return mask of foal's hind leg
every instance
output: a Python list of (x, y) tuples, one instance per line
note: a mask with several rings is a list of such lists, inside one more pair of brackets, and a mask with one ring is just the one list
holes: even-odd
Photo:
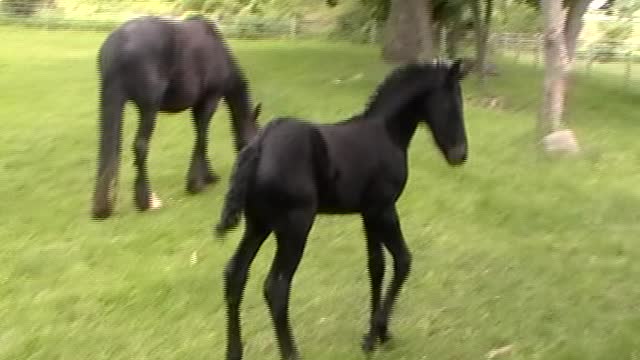
[(227, 345), (226, 360), (240, 360), (242, 357), (242, 349), (240, 315), (240, 306), (244, 289), (248, 276), (248, 270), (260, 247), (270, 232), (267, 228), (255, 221), (250, 217), (246, 217), (246, 229), (240, 244), (235, 253), (225, 268), (225, 298), (227, 306)]
[(220, 97), (215, 95), (208, 98), (193, 108), (192, 114), (196, 136), (193, 152), (187, 179), (187, 184), (186, 188), (189, 193), (197, 193), (201, 191), (206, 184), (216, 182), (219, 178), (212, 170), (207, 155), (207, 146), (209, 125), (212, 117), (216, 110)]
[[(390, 252), (393, 258), (394, 264), (394, 274), (391, 283), (384, 299), (381, 303), (374, 305), (375, 298), (380, 299), (379, 294), (382, 277), (378, 272), (383, 270), (384, 265), (377, 264), (378, 268), (372, 272), (372, 310), (371, 327), (362, 346), (365, 351), (371, 351), (376, 337), (383, 343), (391, 339), (388, 330), (388, 324), (393, 306), (397, 298), (399, 291), (406, 280), (410, 269), (411, 255), (407, 247), (403, 237), (397, 213), (395, 207), (391, 207), (383, 211), (373, 214), (365, 214), (365, 223), (367, 235), (380, 240)], [(379, 287), (374, 289), (374, 281), (375, 276), (380, 276), (379, 283), (375, 284)], [(370, 250), (369, 252), (370, 264), (372, 255)]]
[(277, 239), (277, 248), (274, 260), (269, 274), (264, 285), (264, 296), (269, 308), (274, 325), (276, 336), (281, 354), (282, 360), (296, 360), (300, 358), (291, 329), (288, 307), (292, 280), (303, 254), (308, 234), (314, 218), (314, 211), (309, 209), (299, 209), (301, 210), (290, 211), (278, 225), (275, 230)]
[(139, 112), (139, 123), (134, 144), (134, 161), (137, 171), (135, 182), (135, 200), (137, 208), (142, 211), (149, 209), (151, 207), (156, 207), (156, 204), (152, 204), (152, 200), (147, 167), (147, 163), (150, 140), (155, 126), (157, 111), (155, 108), (147, 106), (138, 106)]

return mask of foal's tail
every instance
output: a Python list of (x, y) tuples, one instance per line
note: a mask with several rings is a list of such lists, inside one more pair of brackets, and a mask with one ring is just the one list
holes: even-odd
[(240, 217), (245, 207), (247, 194), (250, 183), (254, 176), (257, 166), (260, 154), (260, 149), (259, 138), (255, 138), (252, 142), (241, 150), (235, 163), (230, 182), (230, 187), (226, 195), (222, 212), (221, 217), (215, 228), (216, 235), (221, 236), (231, 229), (237, 226), (240, 220)]

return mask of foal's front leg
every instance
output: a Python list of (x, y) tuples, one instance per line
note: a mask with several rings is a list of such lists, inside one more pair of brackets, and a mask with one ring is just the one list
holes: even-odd
[(275, 231), (277, 240), (277, 251), (271, 269), (264, 286), (264, 295), (271, 314), (282, 359), (287, 360), (301, 359), (291, 329), (288, 307), (292, 280), (303, 254), (307, 238), (316, 212), (307, 208), (299, 210), (291, 211), (283, 217), (285, 221), (280, 221)]
[(367, 243), (368, 269), (370, 278), (371, 298), (371, 315), (369, 331), (365, 335), (361, 346), (366, 353), (373, 351), (376, 343), (381, 336), (379, 326), (376, 321), (376, 317), (379, 311), (381, 303), (381, 293), (385, 264), (381, 238), (382, 234), (377, 222), (377, 216), (373, 215), (363, 215), (363, 221)]
[[(400, 290), (407, 278), (410, 269), (411, 255), (404, 241), (395, 205), (382, 211), (364, 214), (365, 231), (367, 235), (369, 259), (369, 266), (371, 278), (372, 292), (371, 326), (363, 344), (363, 350), (367, 352), (373, 350), (376, 338), (382, 343), (389, 340), (388, 324), (391, 312)], [(384, 300), (380, 303), (381, 286), (384, 269), (384, 260), (378, 260), (383, 256), (378, 241), (382, 242), (392, 255), (394, 263), (394, 275)]]
[(186, 188), (188, 192), (194, 194), (200, 192), (204, 187), (207, 184), (216, 182), (219, 178), (212, 170), (207, 155), (208, 130), (211, 119), (216, 110), (220, 97), (218, 96), (212, 96), (196, 106), (192, 110), (192, 114), (196, 136), (193, 152), (187, 177), (187, 183)]

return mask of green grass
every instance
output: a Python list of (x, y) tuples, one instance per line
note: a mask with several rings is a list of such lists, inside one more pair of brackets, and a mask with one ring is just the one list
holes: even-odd
[[(541, 78), (535, 69), (508, 61), (501, 66), (502, 76), (491, 79), (490, 92), (504, 97), (505, 109), (499, 111), (466, 105), (466, 114), (470, 145), (470, 162), (460, 170), (447, 167), (424, 130), (417, 133), (410, 149), (411, 177), (399, 205), (404, 232), (414, 255), (414, 266), (393, 318), (394, 346), (380, 351), (374, 359), (481, 359), (490, 349), (514, 343), (514, 351), (504, 359), (637, 359), (640, 354), (640, 262), (640, 144), (637, 140), (637, 93), (624, 92), (619, 85), (578, 77), (570, 102), (569, 120), (586, 151), (580, 158), (550, 161), (535, 153), (532, 138)], [(4, 28), (0, 32), (0, 120), (0, 359), (221, 359), (225, 343), (221, 278), (223, 266), (236, 247), (241, 231), (233, 232), (225, 242), (215, 241), (211, 229), (218, 216), (233, 158), (227, 112), (223, 105), (212, 123), (213, 165), (225, 180), (199, 196), (187, 196), (183, 189), (194, 134), (187, 114), (161, 116), (152, 144), (150, 167), (153, 187), (166, 203), (160, 211), (138, 214), (133, 207), (131, 142), (135, 128), (135, 113), (128, 108), (125, 135), (125, 149), (116, 216), (106, 222), (89, 221), (90, 198), (95, 173), (97, 96), (95, 54), (106, 33), (57, 32)], [(250, 76), (255, 97), (264, 103), (263, 122), (275, 115), (295, 115), (329, 123), (359, 111), (388, 68), (380, 63), (377, 49), (340, 43), (233, 41), (233, 47)], [(358, 343), (367, 323), (369, 290), (365, 265), (365, 246), (357, 216), (319, 216), (294, 283), (291, 310), (297, 340), (305, 359), (363, 359)], [(243, 306), (246, 359), (277, 359), (274, 337), (262, 297), (262, 283), (273, 254), (273, 241), (268, 242), (254, 263)], [(473, 78), (465, 83), (465, 96), (479, 97)], [(337, 78), (351, 79), (337, 85), (332, 81)]]

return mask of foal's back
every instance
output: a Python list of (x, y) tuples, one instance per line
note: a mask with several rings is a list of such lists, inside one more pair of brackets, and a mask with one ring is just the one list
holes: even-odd
[(393, 202), (403, 187), (406, 179), (406, 158), (403, 152), (394, 147), (385, 134), (384, 124), (375, 124), (358, 118), (354, 118), (337, 124), (315, 124), (291, 118), (280, 118), (271, 123), (262, 138), (260, 145), (260, 156), (255, 185), (258, 194), (268, 194), (270, 201), (282, 206), (289, 206), (299, 204), (314, 204), (320, 213), (345, 213), (358, 212), (376, 202), (381, 203)]

